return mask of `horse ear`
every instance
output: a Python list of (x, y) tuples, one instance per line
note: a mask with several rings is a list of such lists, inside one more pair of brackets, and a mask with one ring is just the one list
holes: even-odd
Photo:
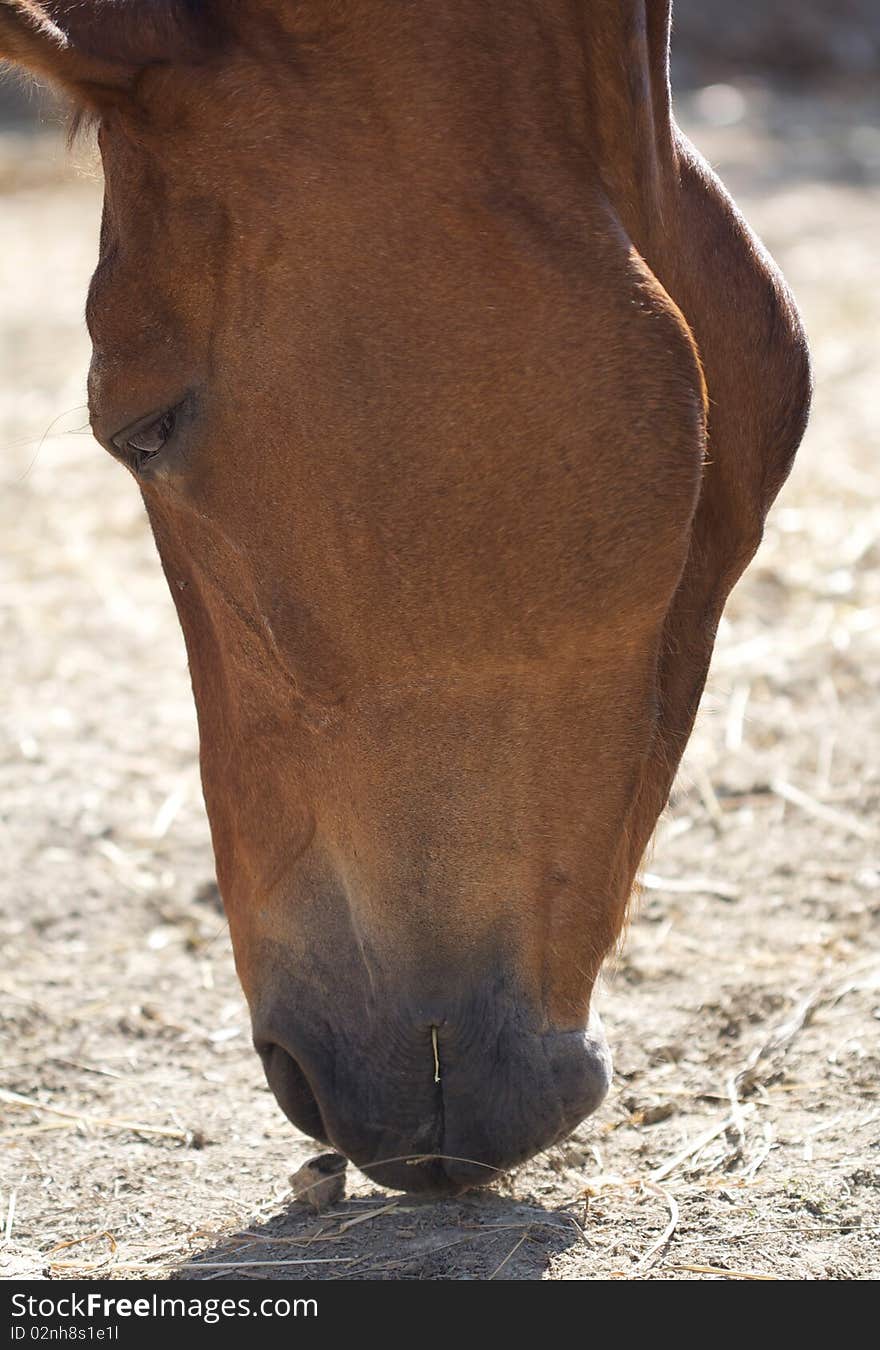
[(110, 91), (123, 89), (131, 77), (131, 72), (117, 63), (95, 58), (78, 47), (68, 34), (52, 20), (42, 6), (29, 0), (0, 0), (0, 59), (55, 84), (81, 101), (91, 102), (101, 89)]
[(0, 0), (0, 58), (56, 85), (82, 103), (97, 104), (117, 98), (130, 88), (140, 71), (153, 64), (195, 60), (217, 35), (217, 27), (206, 17), (212, 5), (194, 0)]

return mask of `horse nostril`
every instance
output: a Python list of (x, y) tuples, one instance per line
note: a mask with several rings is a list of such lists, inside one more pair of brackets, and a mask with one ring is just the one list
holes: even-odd
[(306, 1075), (295, 1059), (279, 1045), (274, 1043), (266, 1043), (258, 1047), (268, 1084), (282, 1109), (299, 1129), (313, 1138), (329, 1142), (320, 1107)]

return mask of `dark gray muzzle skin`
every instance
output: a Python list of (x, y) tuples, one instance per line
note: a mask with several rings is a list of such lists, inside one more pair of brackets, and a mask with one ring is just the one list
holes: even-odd
[(289, 981), (282, 1000), (269, 1001), (254, 1019), (254, 1037), (271, 1090), (287, 1116), (300, 1130), (343, 1153), (373, 1180), (394, 1189), (442, 1194), (482, 1185), (565, 1137), (602, 1102), (611, 1081), (611, 1058), (599, 1018), (592, 1013), (587, 1028), (558, 1030), (539, 1026), (527, 1003), (513, 998), (508, 980), (483, 981), (464, 998), (376, 996), (356, 1000), (354, 986), (342, 987), (334, 1004), (323, 999), (320, 1014), (308, 987), (297, 992)]

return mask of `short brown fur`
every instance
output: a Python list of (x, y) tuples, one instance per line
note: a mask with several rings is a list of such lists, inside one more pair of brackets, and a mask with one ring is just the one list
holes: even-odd
[[(788, 471), (808, 414), (810, 379), (804, 332), (785, 284), (720, 185), (672, 121), (668, 83), (669, 5), (662, 0), (452, 0), (442, 5), (349, 0), (162, 6), (7, 2), (0, 6), (0, 53), (58, 82), (98, 113), (107, 187), (100, 257), (87, 308), (95, 350), (89, 394), (95, 435), (107, 446), (134, 419), (178, 407), (174, 444), (137, 473), (186, 639), (200, 724), (205, 794), (237, 962), (273, 1087), (296, 1120), (358, 1159), (469, 1146), (478, 1165), (504, 1166), (551, 1141), (596, 1102), (552, 1108), (561, 1068), (545, 1081), (527, 1059), (588, 1025), (594, 980), (621, 928), (636, 872), (691, 729), (723, 604), (760, 541), (764, 517)], [(437, 1096), (426, 1036), (437, 1025), (444, 1073)], [(385, 1096), (354, 1064), (382, 1057)], [(549, 1124), (517, 1103), (528, 1094), (548, 1099)], [(413, 1168), (388, 1174), (394, 1185), (434, 1184)]]

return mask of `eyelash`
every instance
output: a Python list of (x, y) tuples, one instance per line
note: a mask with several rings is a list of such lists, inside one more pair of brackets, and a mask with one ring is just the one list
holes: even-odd
[[(135, 472), (139, 472), (151, 461), (159, 456), (173, 436), (177, 422), (178, 406), (158, 415), (142, 419), (111, 438), (111, 442), (116, 450), (126, 459)], [(149, 441), (151, 433), (156, 433), (156, 445), (150, 445)]]

